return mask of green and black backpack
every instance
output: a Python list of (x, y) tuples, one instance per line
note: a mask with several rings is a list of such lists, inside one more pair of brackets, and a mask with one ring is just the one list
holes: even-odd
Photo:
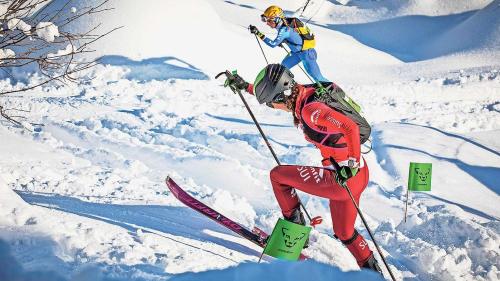
[[(333, 83), (324, 83), (318, 90), (317, 85), (306, 85), (306, 87), (316, 87), (316, 93), (312, 95), (305, 101), (304, 105), (314, 101), (318, 101), (327, 105), (336, 111), (341, 113), (351, 119), (358, 125), (360, 134), (360, 143), (363, 144), (369, 139), (371, 132), (371, 127), (365, 118), (360, 114), (361, 110), (361, 107), (349, 97), (345, 93), (340, 87)], [(306, 130), (305, 131), (308, 137), (318, 143), (322, 143), (327, 135), (315, 130)]]

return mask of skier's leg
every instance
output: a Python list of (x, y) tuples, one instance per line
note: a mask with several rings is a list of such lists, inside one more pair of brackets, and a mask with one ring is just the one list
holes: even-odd
[(271, 170), (270, 175), (272, 186), (279, 205), (285, 217), (291, 216), (293, 211), (298, 207), (299, 201), (296, 193), (294, 189), (295, 188), (310, 194), (326, 198), (334, 198), (337, 191), (339, 194), (345, 192), (340, 186), (336, 185), (333, 177), (331, 171), (316, 167), (289, 165), (280, 165), (282, 166), (277, 166)]
[(290, 70), (293, 67), (299, 63), (300, 63), (301, 59), (299, 55), (296, 53), (290, 53), (290, 54), (286, 56), (283, 60), (281, 64)]
[(301, 52), (301, 59), (305, 69), (308, 74), (312, 77), (314, 81), (319, 82), (329, 82), (329, 80), (324, 77), (321, 72), (318, 64), (317, 63), (317, 54), (315, 50), (316, 49), (310, 49), (305, 51)]
[[(357, 213), (356, 209), (351, 201), (336, 201), (330, 200), (330, 209), (332, 217), (333, 227), (335, 234), (349, 250), (356, 260), (359, 266), (363, 266), (366, 262), (373, 254), (363, 236), (354, 229), (354, 224), (356, 219)], [(359, 201), (357, 197), (355, 201)]]
[[(345, 197), (339, 201), (338, 199), (330, 200), (330, 208), (334, 232), (337, 237), (341, 240), (355, 258), (359, 266), (362, 267), (373, 255), (365, 239), (354, 229), (354, 225), (357, 215), (357, 211), (351, 199)], [(362, 192), (366, 187), (368, 179), (368, 167), (366, 166), (359, 171), (357, 176), (348, 180), (348, 185), (353, 195), (354, 199), (359, 207), (359, 199)], [(347, 194), (347, 190), (343, 191)]]
[[(291, 190), (295, 188), (310, 194), (321, 197), (333, 200), (344, 201), (350, 200), (348, 192), (335, 181), (334, 174), (336, 172), (321, 167), (290, 165), (280, 165), (272, 169), (270, 173), (270, 178), (273, 189), (279, 204), (284, 213), (288, 215), (291, 210), (298, 205), (298, 200), (295, 192)], [(356, 176), (348, 180), (347, 183), (352, 193), (359, 196), (366, 186), (368, 182), (369, 173), (367, 164), (362, 168), (360, 168)]]

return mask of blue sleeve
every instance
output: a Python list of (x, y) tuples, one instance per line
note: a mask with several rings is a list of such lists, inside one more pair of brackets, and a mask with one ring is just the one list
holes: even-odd
[(266, 37), (262, 40), (269, 46), (273, 48), (277, 46), (283, 42), (286, 39), (290, 37), (290, 28), (286, 27), (284, 27), (280, 29), (277, 36), (274, 40), (272, 40), (267, 37)]

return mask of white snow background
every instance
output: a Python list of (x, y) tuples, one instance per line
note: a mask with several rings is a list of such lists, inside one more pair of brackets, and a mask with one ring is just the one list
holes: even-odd
[[(96, 43), (94, 56), (101, 57), (101, 65), (83, 74), (80, 84), (50, 85), (24, 93), (0, 97), (5, 107), (29, 110), (24, 123), (32, 132), (3, 121), (0, 130), (0, 281), (21, 280), (381, 280), (375, 273), (360, 270), (346, 248), (333, 237), (327, 201), (299, 193), (310, 214), (323, 216), (325, 222), (311, 233), (311, 246), (303, 252), (313, 259), (302, 263), (267, 260), (258, 265), (259, 248), (182, 205), (170, 194), (163, 181), (168, 174), (195, 197), (250, 228), (255, 225), (270, 232), (280, 214), (267, 175), (276, 164), (238, 96), (213, 77), (220, 71), (237, 69), (251, 83), (265, 62), (256, 40), (245, 28), (252, 23), (270, 37), (275, 33), (258, 20), (264, 8), (275, 3), (292, 16), (306, 1), (175, 0), (114, 0), (107, 4), (115, 8), (91, 22), (79, 22), (65, 28), (79, 31), (100, 21), (102, 30), (125, 26)], [(318, 61), (324, 75), (339, 84), (361, 106), (372, 125), (373, 151), (365, 156), (370, 169), (370, 183), (362, 197), (360, 206), (398, 280), (500, 280), (500, 113), (500, 0), (447, 0), (311, 1), (303, 16), (317, 36)], [(320, 165), (319, 151), (305, 141), (289, 114), (258, 105), (253, 96), (245, 96), (282, 163)], [(410, 161), (433, 163), (432, 192), (410, 194), (407, 223), (403, 222), (408, 168)], [(280, 62), (285, 51), (263, 47), (269, 62)], [(21, 86), (8, 78), (0, 80), (0, 89), (7, 90)], [(73, 11), (97, 0), (75, 1)], [(297, 67), (292, 70), (303, 84), (309, 82)], [(359, 220), (355, 225), (366, 238), (368, 234)], [(39, 79), (35, 74), (29, 81), (34, 84)]]

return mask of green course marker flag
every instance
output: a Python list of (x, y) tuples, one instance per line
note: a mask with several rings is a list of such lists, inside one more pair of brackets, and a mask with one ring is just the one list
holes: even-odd
[(295, 261), (299, 259), (302, 250), (312, 228), (290, 222), (283, 219), (279, 219), (272, 233), (269, 238), (263, 253), (280, 259)]
[(416, 163), (410, 162), (409, 174), (408, 185), (408, 190), (413, 191), (430, 191), (431, 189), (432, 163)]
[(431, 191), (432, 164), (433, 163), (417, 163), (411, 162), (409, 168), (408, 187), (406, 199), (405, 222), (406, 222), (408, 202), (409, 196), (409, 191)]

